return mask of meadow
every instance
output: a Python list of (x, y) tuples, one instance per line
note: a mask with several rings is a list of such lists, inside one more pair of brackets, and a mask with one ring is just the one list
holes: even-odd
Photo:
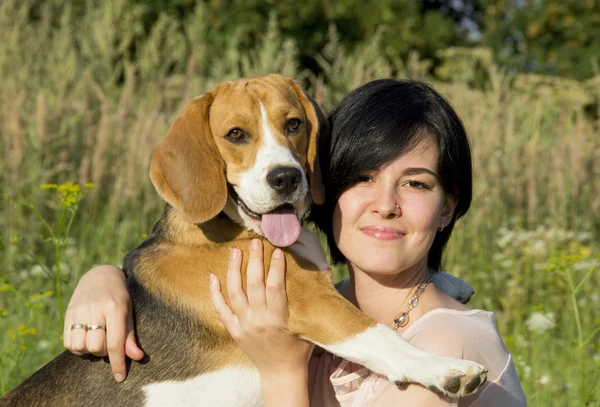
[[(125, 254), (137, 246), (151, 229), (165, 204), (154, 191), (148, 175), (149, 158), (183, 103), (221, 81), (257, 74), (280, 73), (299, 80), (327, 112), (348, 91), (371, 79), (389, 76), (427, 80), (442, 92), (458, 110), (467, 127), (474, 151), (475, 179), (474, 200), (469, 214), (458, 223), (444, 258), (444, 269), (467, 280), (477, 290), (470, 306), (495, 311), (498, 328), (512, 354), (530, 406), (600, 406), (600, 79), (599, 75), (583, 83), (569, 79), (503, 71), (494, 62), (492, 53), (485, 48), (442, 50), (438, 56), (443, 62), (432, 75), (429, 62), (414, 54), (403, 60), (383, 59), (378, 36), (351, 51), (343, 48), (333, 27), (318, 59), (321, 75), (299, 69), (298, 44), (281, 38), (275, 19), (270, 20), (265, 41), (255, 48), (244, 50), (234, 36), (219, 55), (207, 55), (203, 40), (207, 34), (201, 6), (183, 27), (166, 16), (159, 19), (149, 36), (137, 40), (135, 56), (124, 44), (136, 34), (136, 16), (126, 10), (125, 0), (116, 0), (92, 7), (77, 22), (66, 5), (58, 20), (42, 10), (34, 24), (26, 13), (26, 1), (4, 0), (0, 4), (0, 302), (0, 395), (4, 394), (62, 350), (62, 317), (79, 276), (97, 263), (120, 264)], [(336, 278), (342, 278), (346, 270), (336, 269)]]

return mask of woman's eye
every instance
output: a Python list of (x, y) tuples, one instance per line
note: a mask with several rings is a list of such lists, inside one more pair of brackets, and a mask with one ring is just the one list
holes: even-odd
[(287, 129), (289, 133), (295, 133), (299, 131), (302, 125), (302, 121), (299, 119), (294, 118), (287, 121)]
[(416, 181), (409, 181), (404, 184), (410, 188), (417, 189), (427, 189), (427, 190), (431, 189), (428, 185), (422, 182)]

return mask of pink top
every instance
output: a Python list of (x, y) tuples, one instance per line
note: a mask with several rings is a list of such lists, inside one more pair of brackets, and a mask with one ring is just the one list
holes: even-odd
[[(507, 350), (497, 330), (493, 313), (481, 310), (472, 310), (462, 311), (440, 308), (428, 312), (423, 315), (404, 331), (403, 338), (416, 347), (439, 355), (465, 359), (477, 362), (488, 368), (488, 380), (474, 395), (459, 399), (447, 399), (446, 403), (435, 404), (441, 406), (484, 406), (488, 407), (503, 406), (519, 407), (526, 406), (526, 399), (522, 389), (510, 354)], [(311, 357), (309, 369), (311, 396), (311, 406), (324, 407), (334, 406), (353, 407), (378, 406), (377, 400), (387, 386), (396, 386), (385, 378), (361, 366), (325, 352), (325, 354)], [(403, 400), (398, 400), (401, 406)]]

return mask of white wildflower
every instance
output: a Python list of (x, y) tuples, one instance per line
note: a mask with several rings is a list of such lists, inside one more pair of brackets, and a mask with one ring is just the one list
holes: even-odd
[(501, 248), (505, 248), (514, 240), (515, 236), (514, 237), (514, 232), (506, 228), (502, 227), (503, 228), (500, 228), (498, 232), (499, 236), (497, 243)]
[[(71, 270), (68, 264), (63, 262), (61, 262), (60, 265), (60, 269), (61, 275), (70, 275), (71, 271)], [(57, 267), (55, 263), (52, 268), (52, 273), (56, 273), (57, 271)]]
[[(529, 342), (525, 337), (521, 335), (517, 335), (516, 338), (516, 345), (519, 347), (529, 347)], [(525, 363), (523, 360), (522, 363), (523, 367), (525, 364)]]
[(545, 314), (540, 312), (533, 312), (526, 322), (527, 327), (531, 331), (541, 333), (555, 326), (553, 313), (549, 313)]
[(31, 268), (30, 273), (31, 276), (45, 276), (46, 274), (43, 267), (41, 265), (37, 264)]
[(543, 257), (547, 255), (547, 249), (546, 242), (543, 240), (535, 240), (528, 245), (524, 248), (525, 253), (534, 256)]
[(541, 385), (545, 385), (550, 383), (551, 379), (549, 375), (544, 375), (539, 378), (539, 382)]
[(586, 259), (588, 260), (580, 261), (578, 262), (573, 265), (573, 269), (579, 271), (586, 271), (599, 266), (599, 261), (596, 259)]
[(587, 241), (591, 240), (592, 236), (593, 235), (589, 232), (580, 232), (577, 236), (577, 240), (578, 240), (583, 243), (587, 242)]
[(494, 262), (500, 263), (501, 262), (505, 260), (506, 256), (503, 252), (497, 252), (495, 253), (494, 253), (492, 258)]
[(65, 248), (65, 255), (67, 258), (71, 258), (75, 256), (77, 253), (77, 248), (73, 246), (67, 246), (69, 247)]

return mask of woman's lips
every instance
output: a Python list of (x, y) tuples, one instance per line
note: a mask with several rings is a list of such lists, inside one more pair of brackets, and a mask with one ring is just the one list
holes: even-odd
[(405, 235), (397, 230), (393, 228), (380, 226), (368, 226), (360, 229), (363, 233), (371, 237), (373, 237), (379, 240), (393, 240), (401, 238)]

